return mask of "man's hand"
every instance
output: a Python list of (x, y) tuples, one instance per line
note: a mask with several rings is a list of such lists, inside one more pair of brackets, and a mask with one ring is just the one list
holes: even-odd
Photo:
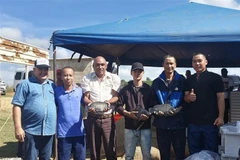
[(92, 103), (92, 102), (87, 105), (88, 107), (88, 111), (94, 113), (95, 112), (95, 108), (91, 107), (90, 107)]
[(16, 128), (15, 131), (15, 138), (19, 140), (20, 142), (24, 142), (25, 134), (24, 130), (21, 128)]
[(138, 120), (137, 116), (135, 114), (139, 112), (135, 111), (131, 111), (131, 112), (124, 110), (123, 113), (124, 115), (136, 120)]
[(165, 115), (164, 112), (160, 111), (155, 111), (154, 114), (158, 116), (164, 116)]
[(223, 125), (224, 123), (224, 122), (223, 118), (219, 117), (214, 121), (214, 125), (218, 126), (218, 127)]
[(188, 100), (191, 102), (194, 102), (196, 99), (196, 94), (194, 93), (194, 89), (192, 89), (188, 96)]
[(111, 105), (109, 101), (105, 100), (104, 102), (106, 103), (108, 107), (104, 109), (104, 112), (106, 112), (110, 110), (110, 107)]
[(141, 114), (140, 117), (139, 121), (140, 120), (146, 120), (150, 117), (144, 114)]

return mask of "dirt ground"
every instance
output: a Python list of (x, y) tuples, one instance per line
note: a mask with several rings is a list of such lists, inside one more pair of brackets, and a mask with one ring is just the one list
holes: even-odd
[[(124, 132), (124, 118), (121, 119), (121, 120), (116, 123), (117, 127), (117, 144), (118, 157), (119, 155), (118, 160), (122, 160), (125, 159), (124, 156)], [(0, 159), (2, 158), (1, 153), (2, 152), (4, 152), (3, 148), (6, 148), (5, 144), (11, 142), (11, 143), (15, 143), (14, 147), (12, 146), (10, 146), (12, 150), (13, 154), (11, 157), (15, 157), (17, 150), (16, 144), (17, 142), (15, 138), (14, 139), (14, 134), (13, 127), (11, 127), (9, 135), (5, 135), (9, 133), (3, 133), (6, 126), (2, 126), (5, 124), (1, 124), (0, 129), (2, 128), (2, 131), (0, 131), (0, 134), (4, 136), (8, 136), (8, 139), (0, 141)], [(11, 102), (13, 94), (14, 93), (8, 93), (7, 96), (0, 96), (0, 113), (1, 113), (5, 112), (8, 114), (6, 116), (5, 119), (9, 118), (8, 121), (11, 121), (12, 124), (12, 118), (8, 115), (11, 114), (11, 109), (12, 107)], [(152, 156), (152, 160), (160, 160), (160, 156), (159, 152), (157, 148), (157, 144), (155, 128), (153, 128), (152, 131), (152, 147), (151, 152)], [(140, 146), (139, 148), (139, 145), (136, 149), (136, 151), (134, 159), (142, 159)], [(171, 159), (174, 160), (174, 154), (172, 153)], [(104, 152), (102, 149), (103, 156), (104, 154)], [(87, 159), (88, 160), (89, 160), (89, 155)], [(104, 155), (103, 157), (104, 160)], [(6, 111), (8, 111), (8, 113), (7, 112)]]

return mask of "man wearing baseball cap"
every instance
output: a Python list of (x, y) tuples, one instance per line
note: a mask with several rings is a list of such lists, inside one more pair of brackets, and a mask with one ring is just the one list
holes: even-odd
[[(125, 150), (126, 160), (130, 160), (134, 159), (135, 151), (138, 142), (140, 143), (143, 156), (143, 160), (150, 160), (151, 158), (150, 149), (151, 151), (151, 118), (147, 115), (138, 112), (141, 110), (147, 110), (153, 106), (152, 99), (153, 91), (149, 85), (143, 82), (144, 69), (142, 64), (138, 62), (132, 63), (131, 73), (133, 80), (128, 82), (128, 85), (121, 89), (119, 95), (119, 99), (117, 104), (116, 109), (119, 113), (125, 117)], [(125, 104), (125, 109), (124, 107)]]
[(15, 130), (15, 136), (20, 142), (24, 142), (25, 147), (24, 151), (25, 159), (36, 159), (49, 160), (51, 156), (52, 150), (52, 145), (54, 136), (56, 129), (56, 107), (54, 97), (54, 90), (55, 86), (53, 82), (48, 79), (49, 64), (49, 60), (44, 58), (39, 58), (34, 62), (33, 76), (28, 79), (23, 80), (18, 86), (12, 101), (13, 107), (13, 118)]

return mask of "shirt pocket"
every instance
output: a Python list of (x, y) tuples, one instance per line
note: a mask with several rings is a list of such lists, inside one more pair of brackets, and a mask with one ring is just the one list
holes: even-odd
[(55, 90), (51, 89), (50, 88), (49, 93), (54, 95), (54, 91)]
[(104, 92), (111, 93), (112, 89), (112, 84), (108, 83), (107, 83), (103, 85), (102, 88), (103, 90), (104, 88)]

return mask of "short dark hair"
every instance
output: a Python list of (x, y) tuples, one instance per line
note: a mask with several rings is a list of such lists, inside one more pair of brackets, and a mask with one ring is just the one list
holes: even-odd
[(62, 68), (61, 71), (62, 73), (64, 69), (72, 69), (74, 73), (74, 69), (73, 68), (69, 66), (66, 66)]
[(163, 58), (163, 64), (167, 58), (174, 58), (176, 64), (176, 59), (173, 55), (167, 54), (169, 55), (165, 55)]
[(195, 54), (194, 52), (192, 57), (199, 55), (203, 55), (205, 58), (206, 59), (207, 59), (205, 54), (200, 52), (196, 52)]

